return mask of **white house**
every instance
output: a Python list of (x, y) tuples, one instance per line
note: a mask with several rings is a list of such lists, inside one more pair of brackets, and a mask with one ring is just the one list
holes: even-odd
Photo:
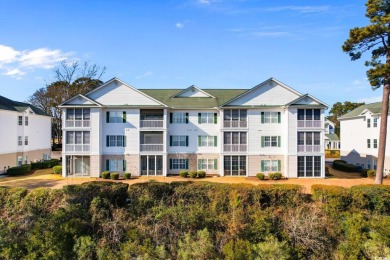
[(340, 141), (339, 137), (335, 133), (335, 124), (331, 121), (327, 119), (325, 119), (325, 142), (324, 140), (325, 145), (325, 149), (339, 150), (340, 148)]
[(4, 173), (9, 168), (24, 164), (49, 158), (51, 151), (51, 117), (39, 109), (29, 104), (10, 100), (0, 95), (0, 124), (1, 128), (0, 133), (0, 173)]
[(250, 89), (201, 89), (195, 86), (191, 86), (185, 89), (137, 89), (115, 78), (85, 95), (78, 95), (60, 105), (63, 111), (63, 144), (63, 176), (86, 176), (97, 177), (105, 170), (122, 172), (131, 172), (133, 176), (178, 174), (180, 169), (205, 170), (207, 174), (216, 174), (222, 176), (254, 176), (259, 172), (280, 172), (287, 177), (324, 177), (324, 111), (328, 105), (307, 94), (304, 95), (279, 81), (272, 78)]
[[(341, 158), (349, 163), (361, 166), (368, 169), (376, 169), (379, 140), (380, 124), (381, 119), (380, 115), (381, 111), (381, 102), (374, 103), (363, 105), (346, 114), (339, 118), (340, 122), (340, 139), (342, 140), (340, 152)], [(390, 157), (388, 156), (390, 153), (390, 141), (387, 137), (386, 148), (386, 154), (384, 168), (386, 176), (390, 171)], [(390, 136), (388, 129), (388, 136)]]

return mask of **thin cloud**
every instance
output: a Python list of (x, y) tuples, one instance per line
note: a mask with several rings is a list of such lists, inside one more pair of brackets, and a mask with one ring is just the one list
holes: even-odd
[(64, 53), (58, 49), (53, 50), (46, 48), (42, 48), (31, 50), (17, 50), (9, 46), (0, 45), (0, 71), (2, 75), (9, 76), (16, 78), (20, 78), (26, 74), (26, 69), (31, 71), (35, 69), (50, 69), (56, 66), (60, 61), (69, 59), (72, 55), (69, 53)]
[(136, 79), (140, 79), (153, 76), (153, 72), (149, 71), (146, 72), (140, 75), (136, 76)]
[(179, 22), (175, 24), (175, 27), (179, 29), (185, 28), (183, 27), (185, 26), (184, 23), (181, 23)]
[(322, 5), (324, 6), (278, 6), (260, 9), (258, 10), (262, 11), (261, 10), (265, 12), (275, 12), (288, 11), (292, 11), (302, 13), (322, 13), (327, 12), (330, 10), (330, 6), (326, 5)]

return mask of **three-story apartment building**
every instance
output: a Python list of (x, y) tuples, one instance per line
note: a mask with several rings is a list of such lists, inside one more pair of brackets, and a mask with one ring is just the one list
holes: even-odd
[(250, 89), (201, 89), (195, 86), (191, 86), (185, 89), (137, 89), (115, 78), (85, 95), (78, 95), (62, 104), (64, 124), (63, 176), (85, 176), (98, 177), (102, 171), (132, 172), (133, 176), (178, 174), (181, 169), (196, 170), (205, 170), (207, 174), (214, 174), (222, 176), (254, 176), (259, 172), (282, 172), (285, 177), (324, 177), (324, 111), (328, 105), (307, 94), (302, 94), (277, 80), (272, 78)]
[(39, 109), (30, 104), (14, 101), (0, 95), (0, 124), (1, 128), (0, 133), (0, 174), (6, 172), (8, 168), (18, 166), (29, 163), (33, 161), (45, 160), (50, 158), (51, 150), (51, 117)]

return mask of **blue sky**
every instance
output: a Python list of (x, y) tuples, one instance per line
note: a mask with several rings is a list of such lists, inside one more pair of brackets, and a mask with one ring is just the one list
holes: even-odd
[(342, 52), (341, 47), (352, 27), (367, 25), (368, 20), (365, 16), (365, 1), (358, 0), (330, 1), (313, 0), (285, 1), (246, 0), (122, 1), (81, 1), (77, 0), (59, 1), (16, 1), (0, 0), (0, 95), (16, 100), (23, 101), (54, 78), (53, 68), (62, 60), (87, 60), (107, 68), (103, 81), (116, 77), (137, 88), (184, 88), (193, 85), (203, 88), (250, 88), (270, 78), (274, 77), (303, 93), (310, 93), (330, 105), (338, 101), (373, 102), (381, 100), (381, 89), (372, 91), (366, 79), (364, 59), (352, 62), (347, 54)]

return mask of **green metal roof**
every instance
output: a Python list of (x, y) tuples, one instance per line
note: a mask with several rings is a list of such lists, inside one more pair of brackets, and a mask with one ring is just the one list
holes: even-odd
[(175, 109), (186, 109), (193, 108), (200, 109), (205, 108), (203, 109), (218, 107), (232, 99), (237, 96), (247, 91), (247, 89), (201, 89), (205, 92), (215, 97), (216, 98), (208, 97), (173, 97), (184, 89), (138, 89), (142, 92), (166, 105)]
[(325, 136), (329, 139), (333, 141), (339, 141), (339, 137), (335, 134), (325, 134)]
[(368, 110), (375, 114), (380, 113), (381, 111), (382, 102), (377, 102), (375, 103), (374, 103), (363, 105), (340, 117), (339, 116), (339, 120), (351, 118), (359, 116), (363, 111), (367, 109)]
[(24, 112), (27, 108), (31, 108), (35, 114), (40, 115), (47, 116), (51, 116), (49, 115), (40, 109), (30, 104), (16, 101), (11, 100), (2, 96), (0, 96), (0, 109), (5, 110), (13, 111), (18, 112)]

